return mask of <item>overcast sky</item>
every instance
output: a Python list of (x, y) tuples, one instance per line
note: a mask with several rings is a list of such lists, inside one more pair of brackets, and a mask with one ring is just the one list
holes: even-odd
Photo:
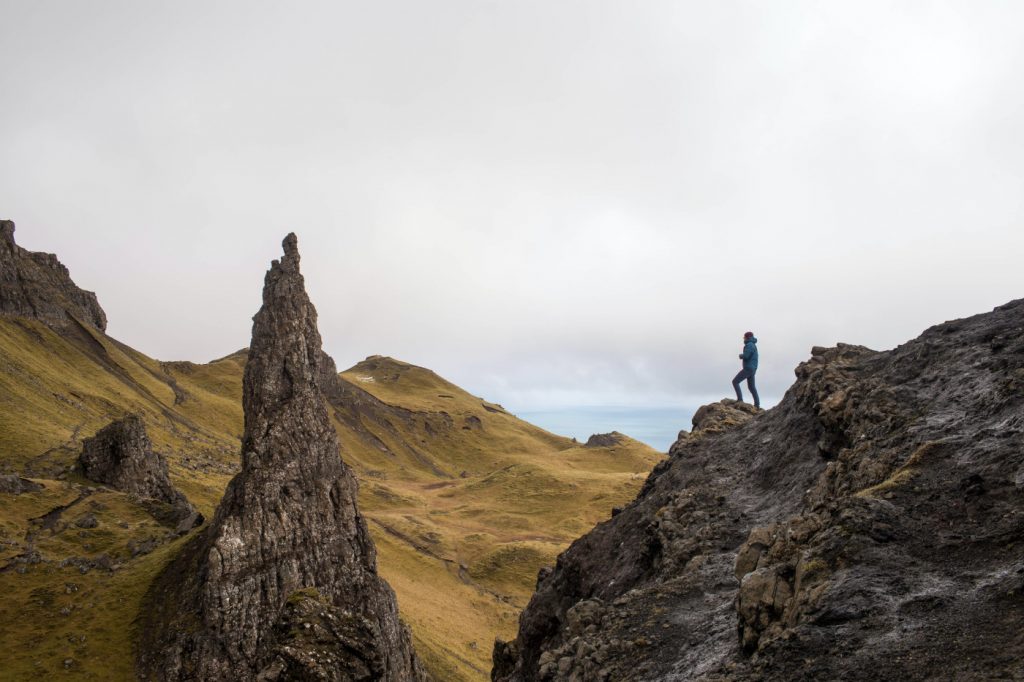
[(97, 292), (113, 336), (156, 358), (207, 361), (247, 345), (265, 271), (286, 232), (296, 231), (326, 348), (344, 368), (373, 353), (424, 365), (513, 411), (584, 405), (687, 405), (728, 396), (744, 330), (759, 335), (762, 362), (758, 380), (767, 404), (779, 398), (812, 346), (845, 341), (886, 349), (915, 336), (930, 324), (983, 311), (1024, 294), (1024, 2), (678, 2), (517, 1), (308, 3), (0, 1), (0, 217), (14, 219), (22, 247), (58, 253), (79, 285)]

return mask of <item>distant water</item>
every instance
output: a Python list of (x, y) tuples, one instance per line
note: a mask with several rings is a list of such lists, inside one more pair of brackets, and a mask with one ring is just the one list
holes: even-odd
[(645, 443), (664, 453), (674, 443), (681, 429), (690, 429), (692, 416), (696, 408), (686, 407), (665, 407), (643, 408), (602, 406), (598, 407), (564, 408), (548, 410), (515, 411), (518, 417), (556, 434), (575, 438), (584, 444), (591, 434), (618, 431)]

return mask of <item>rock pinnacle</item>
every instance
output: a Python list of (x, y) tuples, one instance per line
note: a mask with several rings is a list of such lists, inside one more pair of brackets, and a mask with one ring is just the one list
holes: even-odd
[[(423, 678), (406, 629), (399, 619), (394, 592), (376, 573), (375, 549), (356, 503), (357, 481), (340, 457), (338, 440), (322, 395), (323, 365), (332, 361), (322, 352), (316, 311), (306, 294), (295, 234), (289, 234), (283, 242), (284, 256), (266, 272), (262, 306), (253, 319), (252, 341), (243, 381), (244, 432), (242, 442), (242, 471), (230, 482), (207, 533), (185, 548), (154, 583), (148, 596), (148, 623), (140, 643), (139, 672), (145, 679), (258, 680), (312, 679), (405, 681)], [(287, 624), (296, 612), (314, 612), (334, 629), (322, 637), (299, 639)]]

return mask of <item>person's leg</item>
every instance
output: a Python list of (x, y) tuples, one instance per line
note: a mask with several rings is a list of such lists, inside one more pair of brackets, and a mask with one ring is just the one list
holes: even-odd
[(743, 398), (742, 393), (740, 388), (740, 384), (747, 376), (747, 370), (743, 369), (735, 377), (732, 382), (737, 398), (736, 398), (738, 402), (743, 402)]
[(753, 398), (754, 406), (759, 409), (759, 397), (756, 389), (755, 382), (755, 371), (750, 371), (747, 377), (747, 384)]

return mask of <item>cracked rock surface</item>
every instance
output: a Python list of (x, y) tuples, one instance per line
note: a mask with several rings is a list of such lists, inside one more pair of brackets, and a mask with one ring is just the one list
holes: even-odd
[(1024, 301), (1014, 301), (988, 313), (935, 326), (914, 340), (885, 353), (849, 345), (817, 349), (796, 370), (797, 380), (777, 407), (764, 412), (727, 400), (698, 411), (693, 432), (683, 433), (633, 503), (574, 543), (539, 580), (537, 591), (521, 617), (517, 639), (495, 644), (493, 680), (839, 680), (1024, 679)]
[[(177, 556), (154, 583), (149, 592), (139, 646), (139, 676), (148, 680), (364, 679), (400, 681), (424, 679), (406, 628), (399, 619), (394, 592), (377, 574), (375, 549), (356, 504), (357, 483), (352, 472), (341, 460), (337, 438), (328, 416), (322, 391), (325, 361), (314, 309), (305, 291), (294, 234), (284, 239), (284, 258), (273, 262), (265, 281), (262, 307), (254, 318), (252, 341), (243, 381), (244, 428), (241, 472), (231, 481), (210, 525)], [(318, 623), (314, 638), (293, 638), (288, 623), (305, 615)], [(322, 678), (308, 672), (315, 668), (332, 672)]]

